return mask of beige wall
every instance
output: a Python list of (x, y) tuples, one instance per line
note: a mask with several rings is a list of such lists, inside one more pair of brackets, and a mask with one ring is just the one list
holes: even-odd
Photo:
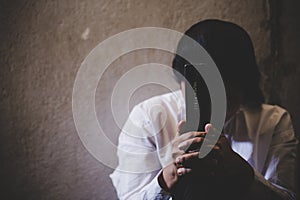
[[(83, 146), (76, 132), (72, 116), (72, 90), (76, 74), (81, 63), (87, 55), (98, 43), (115, 34), (132, 28), (148, 26), (157, 26), (182, 31), (201, 19), (214, 18), (229, 20), (243, 26), (249, 33), (253, 40), (260, 68), (264, 74), (264, 81), (263, 85), (268, 101), (281, 104), (291, 112), (296, 128), (300, 131), (299, 82), (300, 69), (299, 46), (299, 1), (295, 0), (284, 1), (268, 0), (171, 0), (167, 1), (157, 0), (114, 0), (110, 1), (98, 0), (82, 1), (78, 0), (40, 1), (3, 0), (0, 4), (1, 36), (0, 50), (1, 54), (0, 61), (1, 65), (0, 86), (1, 101), (0, 108), (0, 117), (1, 195), (11, 199), (117, 199), (108, 175), (112, 170), (94, 159)], [(115, 143), (119, 129), (114, 123), (109, 108), (109, 96), (113, 86), (123, 73), (134, 66), (154, 60), (164, 64), (170, 63), (171, 55), (146, 50), (138, 53), (132, 53), (115, 61), (104, 79), (100, 81), (97, 93), (97, 109), (100, 121), (109, 133), (108, 137)], [(145, 98), (154, 89), (146, 87), (138, 90), (139, 95), (133, 99), (133, 104)], [(90, 34), (83, 34), (88, 28)]]

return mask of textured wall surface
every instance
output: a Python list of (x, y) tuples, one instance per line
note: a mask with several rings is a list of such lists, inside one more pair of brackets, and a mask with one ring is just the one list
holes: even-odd
[[(157, 26), (182, 31), (201, 19), (214, 18), (229, 20), (243, 26), (249, 33), (253, 40), (259, 65), (264, 75), (263, 89), (269, 102), (278, 103), (290, 111), (294, 121), (295, 128), (300, 132), (300, 95), (299, 91), (300, 79), (300, 49), (299, 0), (282, 1), (270, 0), (230, 0), (226, 1), (214, 0), (172, 0), (168, 1), (150, 0), (111, 0), (97, 0), (83, 1), (77, 0), (43, 1), (3, 0), (0, 3), (0, 20), (1, 24), (0, 35), (0, 62), (1, 66), (0, 83), (0, 175), (1, 191), (0, 195), (2, 199), (49, 199), (53, 200), (66, 199), (117, 199), (113, 186), (108, 176), (113, 170), (94, 159), (83, 146), (77, 134), (72, 115), (72, 90), (77, 71), (85, 57), (98, 43), (115, 34), (128, 29), (147, 26)], [(115, 61), (104, 79), (100, 81), (96, 96), (99, 119), (109, 134), (108, 136), (115, 144), (119, 129), (114, 123), (109, 108), (109, 99), (113, 85), (127, 70), (139, 64), (156, 61), (168, 65), (172, 57), (168, 54), (146, 50), (138, 53), (132, 53)], [(154, 89), (146, 87), (137, 91), (146, 95)], [(133, 101), (137, 102), (144, 98), (137, 97)]]

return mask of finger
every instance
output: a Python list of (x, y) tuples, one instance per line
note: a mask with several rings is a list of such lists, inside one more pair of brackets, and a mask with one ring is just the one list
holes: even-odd
[(197, 174), (207, 174), (211, 171), (216, 169), (218, 166), (219, 161), (218, 160), (217, 158), (210, 158), (208, 157), (201, 159), (198, 158), (198, 153), (188, 153), (190, 154), (186, 154), (177, 158), (176, 161), (179, 164), (175, 164), (179, 170), (179, 168), (186, 168), (193, 169), (193, 171)]
[(202, 154), (200, 153), (206, 152), (205, 156), (204, 156), (198, 157), (203, 159), (208, 158), (219, 158), (222, 152), (221, 153), (221, 148), (218, 146), (216, 145), (207, 144), (203, 145), (199, 151), (199, 155), (198, 156)]
[(219, 136), (223, 134), (222, 131), (221, 131), (212, 125), (212, 124), (209, 123), (205, 125), (205, 132), (209, 133), (208, 135), (216, 137), (217, 136)]
[[(219, 146), (216, 146), (210, 143), (209, 139), (207, 139), (203, 137), (193, 137), (195, 138), (188, 139), (178, 144), (178, 148), (180, 151), (184, 151), (185, 153), (190, 152), (194, 152), (199, 151), (201, 146), (202, 146), (203, 142), (206, 141), (205, 146), (204, 148), (208, 148), (210, 150), (214, 148), (216, 150), (220, 149), (219, 148)], [(201, 133), (200, 135), (202, 136), (205, 135)]]
[(175, 160), (177, 157), (182, 155), (186, 153), (185, 151), (181, 150), (177, 150), (173, 152), (172, 153), (172, 158)]
[(228, 140), (224, 134), (222, 134), (219, 138), (216, 144), (216, 145), (220, 147), (220, 149), (227, 150), (225, 149), (229, 149), (231, 148)]
[(209, 123), (205, 125), (205, 132), (207, 132), (208, 133), (212, 126), (213, 125)]
[(221, 148), (219, 146), (215, 145), (213, 146), (210, 145), (206, 147), (211, 149), (211, 150), (204, 158), (208, 157), (209, 158), (214, 158), (219, 159), (222, 154)]
[(204, 138), (202, 137), (195, 137), (184, 141), (180, 143), (179, 143), (178, 147), (179, 149), (184, 151), (187, 152), (190, 150), (200, 149), (200, 147), (202, 144), (204, 140)]
[(198, 160), (198, 152), (191, 152), (193, 153), (188, 153), (177, 157), (175, 160), (176, 165), (184, 165), (184, 163), (185, 163), (189, 160), (197, 158)]
[(197, 137), (205, 137), (206, 135), (206, 133), (204, 132), (189, 132), (185, 133), (175, 138), (174, 143), (175, 144), (179, 144), (184, 141)]
[(178, 125), (177, 130), (177, 132), (181, 133), (181, 130), (183, 126), (186, 122), (185, 120), (181, 120)]
[(206, 140), (204, 144), (214, 145), (218, 145), (221, 143), (218, 143), (221, 137), (220, 135), (222, 135), (221, 132), (214, 127), (213, 128), (212, 124), (206, 124), (205, 129), (207, 132), (207, 134), (205, 138)]
[(220, 149), (220, 147), (216, 145), (212, 145), (208, 144), (209, 145), (205, 145), (206, 147), (216, 151), (219, 151)]
[(181, 167), (183, 168), (178, 168), (177, 171), (178, 176), (182, 176), (187, 174), (191, 172), (193, 170), (189, 168), (185, 168)]
[(188, 132), (182, 135), (181, 137), (185, 140), (186, 140), (196, 137), (203, 137), (204, 138), (205, 137), (207, 133), (205, 132), (199, 132), (195, 131), (193, 132)]

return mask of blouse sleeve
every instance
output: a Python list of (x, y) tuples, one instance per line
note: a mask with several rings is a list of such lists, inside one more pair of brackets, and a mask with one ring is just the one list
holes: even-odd
[(151, 123), (147, 116), (141, 107), (136, 106), (131, 113), (120, 134), (118, 146), (118, 159), (119, 161), (117, 169), (110, 175), (114, 186), (116, 189), (119, 199), (123, 200), (132, 199), (140, 200), (141, 199), (154, 199), (158, 197), (162, 189), (158, 183), (158, 176), (162, 168), (157, 155), (155, 143), (153, 137), (151, 137)]

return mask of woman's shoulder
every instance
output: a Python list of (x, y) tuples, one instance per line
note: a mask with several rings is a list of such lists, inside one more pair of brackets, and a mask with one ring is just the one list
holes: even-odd
[(273, 129), (273, 132), (278, 132), (293, 128), (292, 127), (292, 123), (290, 115), (286, 109), (278, 105), (264, 104), (262, 104), (262, 107), (260, 117), (260, 121), (263, 128), (263, 126)]
[(271, 120), (275, 122), (277, 124), (282, 121), (286, 122), (286, 123), (291, 121), (290, 115), (288, 111), (284, 108), (278, 105), (263, 104), (262, 106), (261, 115), (262, 118), (266, 118), (266, 120)]
[(130, 118), (137, 122), (140, 121), (145, 121), (145, 120), (150, 124), (160, 123), (159, 120), (164, 120), (164, 121), (168, 119), (168, 121), (173, 120), (177, 120), (177, 116), (180, 112), (182, 109), (183, 104), (184, 106), (183, 100), (184, 102), (182, 94), (180, 90), (172, 92), (152, 97), (136, 105), (132, 110), (130, 114)]
[(282, 131), (288, 129), (293, 129), (291, 117), (288, 111), (284, 108), (280, 106), (276, 105), (263, 104), (262, 109), (263, 115), (266, 116), (266, 121), (269, 115), (270, 116), (271, 116), (276, 125), (276, 130), (278, 131)]
[(264, 113), (272, 113), (280, 116), (286, 113), (288, 113), (288, 111), (284, 108), (278, 105), (264, 104), (263, 103), (261, 107), (262, 109), (261, 111)]
[(290, 115), (286, 109), (278, 105), (264, 104), (262, 104), (261, 109), (243, 109), (243, 112), (246, 119), (246, 121), (249, 127), (256, 130), (261, 134), (266, 133), (272, 133), (274, 132), (286, 130), (292, 128), (292, 124)]
[(178, 103), (183, 100), (183, 98), (181, 90), (176, 90), (176, 91), (163, 94), (152, 97), (140, 103), (141, 105), (145, 105), (162, 104), (167, 104)]
[(179, 109), (184, 105), (184, 101), (182, 93), (180, 90), (179, 90), (172, 92), (163, 94), (149, 98), (149, 99), (143, 101), (135, 106), (135, 109), (138, 109), (139, 111), (143, 111), (148, 113), (154, 110), (158, 111), (173, 110), (175, 110), (174, 111)]
[(264, 104), (263, 103), (259, 109), (256, 108), (256, 109), (244, 107), (243, 106), (241, 110), (245, 113), (250, 114), (248, 115), (253, 115), (260, 116), (260, 118), (264, 117), (267, 118), (271, 118), (269, 117), (276, 118), (282, 118), (280, 117), (284, 115), (289, 113), (288, 112), (285, 108), (284, 108), (278, 105)]

